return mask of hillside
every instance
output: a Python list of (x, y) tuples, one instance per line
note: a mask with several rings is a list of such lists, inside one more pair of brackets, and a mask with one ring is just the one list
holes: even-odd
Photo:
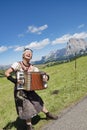
[[(58, 114), (65, 108), (69, 106), (73, 103), (79, 100), (84, 96), (87, 94), (87, 56), (86, 56), (78, 58), (76, 61), (74, 61), (58, 65), (47, 67), (45, 68), (40, 66), (41, 70), (42, 70), (46, 72), (50, 75), (50, 79), (48, 83), (48, 88), (44, 90), (38, 91), (37, 92), (43, 99), (47, 107), (52, 113), (56, 113)], [(4, 127), (8, 129), (14, 130), (18, 129), (19, 130), (23, 130), (24, 126), (25, 127), (23, 122), (21, 121), (22, 124), (19, 123), (19, 119), (17, 118), (17, 114), (16, 114), (14, 101), (13, 96), (13, 85), (11, 82), (7, 81), (7, 79), (2, 77), (1, 79), (0, 77), (0, 99), (1, 97), (0, 104), (0, 128), (2, 128)], [(42, 119), (42, 120), (38, 117), (36, 121), (33, 120), (33, 124), (35, 128), (35, 130), (40, 130), (41, 126), (42, 126), (45, 124), (49, 122), (44, 119)], [(39, 113), (40, 118), (44, 118), (45, 117), (43, 113)]]

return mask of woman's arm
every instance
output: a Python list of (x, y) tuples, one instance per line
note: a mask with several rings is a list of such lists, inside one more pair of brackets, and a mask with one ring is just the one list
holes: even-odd
[(17, 79), (13, 78), (11, 75), (11, 73), (14, 71), (12, 70), (14, 69), (10, 68), (5, 71), (5, 75), (7, 78), (9, 80), (14, 83), (17, 83)]
[(14, 71), (12, 70), (14, 69), (10, 68), (5, 71), (5, 76), (7, 77), (12, 75), (10, 74)]

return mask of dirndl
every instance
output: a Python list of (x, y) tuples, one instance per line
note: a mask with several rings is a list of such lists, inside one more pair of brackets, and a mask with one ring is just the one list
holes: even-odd
[(35, 116), (40, 112), (42, 111), (44, 103), (42, 99), (35, 91), (31, 91), (19, 90), (14, 89), (14, 96), (15, 102), (17, 113), (18, 114), (20, 119), (26, 119), (24, 120), (30, 119)]

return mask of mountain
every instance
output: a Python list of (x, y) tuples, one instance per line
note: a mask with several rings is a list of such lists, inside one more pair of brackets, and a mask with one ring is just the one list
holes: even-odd
[(0, 70), (4, 70), (9, 68), (11, 66), (9, 65), (0, 65)]
[(62, 49), (54, 51), (52, 51), (47, 55), (42, 57), (41, 60), (33, 62), (35, 63), (33, 64), (40, 64), (48, 62), (55, 61), (67, 60), (67, 58), (71, 56), (72, 57), (77, 56), (75, 55), (80, 55), (78, 56), (85, 54), (87, 54), (87, 41), (86, 41), (83, 39), (72, 38), (70, 39), (69, 40), (67, 43), (66, 47)]
[(51, 51), (48, 55), (44, 57), (44, 62), (55, 61), (56, 60), (60, 60), (61, 58), (61, 60), (65, 59), (66, 55), (66, 48), (64, 48), (59, 50), (53, 51)]
[(81, 54), (87, 53), (87, 41), (86, 41), (83, 39), (78, 39), (72, 38), (68, 40), (70, 41), (67, 42), (67, 48), (66, 46), (67, 50), (66, 48), (67, 52), (68, 55), (73, 55), (78, 54), (76, 55)]

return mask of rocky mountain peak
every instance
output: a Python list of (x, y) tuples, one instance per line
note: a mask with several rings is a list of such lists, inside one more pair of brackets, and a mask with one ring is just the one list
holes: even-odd
[(67, 48), (66, 46), (67, 50), (67, 54), (69, 55), (74, 54), (79, 54), (80, 52), (83, 53), (85, 53), (83, 52), (87, 50), (87, 43), (84, 39), (80, 39), (73, 38), (69, 39), (69, 41), (67, 43)]

